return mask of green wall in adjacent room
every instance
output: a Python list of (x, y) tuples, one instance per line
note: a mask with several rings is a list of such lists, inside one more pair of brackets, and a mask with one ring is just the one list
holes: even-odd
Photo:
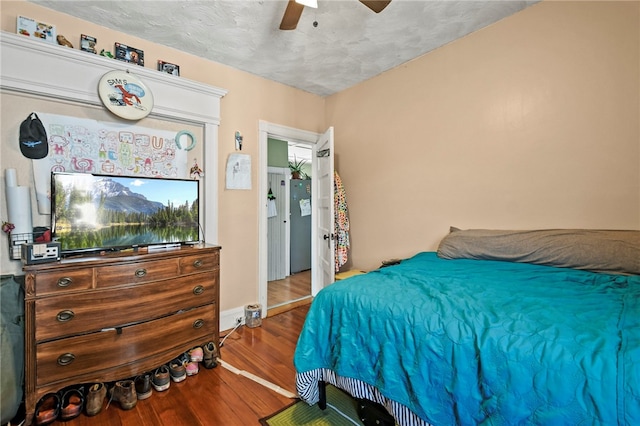
[(268, 166), (273, 167), (288, 167), (288, 142), (270, 138), (268, 140), (268, 157), (267, 162)]

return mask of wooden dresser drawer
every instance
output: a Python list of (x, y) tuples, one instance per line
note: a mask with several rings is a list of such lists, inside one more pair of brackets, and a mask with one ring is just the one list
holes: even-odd
[(53, 294), (64, 293), (70, 291), (83, 290), (92, 288), (93, 284), (93, 268), (84, 268), (86, 269), (68, 270), (60, 272), (58, 271), (42, 273), (38, 274), (36, 288), (36, 295), (41, 296), (49, 294)]
[(179, 259), (175, 258), (143, 262), (136, 262), (97, 268), (96, 275), (96, 286), (100, 288), (117, 286), (127, 284), (138, 284), (162, 279), (173, 278), (179, 275)]
[(186, 341), (200, 339), (204, 343), (212, 339), (216, 329), (215, 322), (218, 321), (212, 304), (158, 319), (122, 328), (120, 335), (116, 330), (111, 330), (67, 338), (36, 345), (36, 386), (63, 380), (67, 378), (134, 362), (141, 359), (175, 349), (176, 356), (186, 349), (180, 345)]
[(212, 303), (216, 298), (217, 283), (213, 274), (207, 272), (199, 274), (123, 288), (98, 290), (76, 294), (72, 297), (52, 297), (36, 300), (35, 305), (35, 338), (37, 342), (62, 337), (124, 325), (160, 317), (180, 310)]
[(214, 254), (198, 255), (187, 256), (180, 258), (180, 270), (181, 274), (188, 274), (196, 272), (205, 271), (212, 271), (219, 266), (219, 262), (218, 251)]

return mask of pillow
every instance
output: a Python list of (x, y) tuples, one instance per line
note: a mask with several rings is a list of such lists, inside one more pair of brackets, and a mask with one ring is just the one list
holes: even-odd
[(486, 230), (480, 229), (462, 230), (451, 226), (450, 233), (441, 241), (437, 252), (439, 257), (447, 259), (463, 258), (520, 262), (588, 270), (597, 272), (620, 273), (640, 275), (640, 231), (626, 230), (553, 229), (549, 230)]

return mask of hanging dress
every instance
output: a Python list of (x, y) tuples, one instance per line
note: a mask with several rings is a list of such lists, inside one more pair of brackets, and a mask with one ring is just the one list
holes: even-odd
[(349, 238), (349, 226), (348, 211), (345, 191), (340, 177), (337, 172), (334, 171), (334, 195), (335, 235), (335, 271), (338, 272), (341, 267), (348, 261), (348, 252), (350, 247)]

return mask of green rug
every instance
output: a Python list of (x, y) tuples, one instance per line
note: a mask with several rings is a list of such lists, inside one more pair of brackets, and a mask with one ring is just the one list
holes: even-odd
[[(321, 426), (362, 425), (358, 417), (356, 410), (356, 401), (343, 391), (333, 386), (328, 384), (326, 388), (327, 402), (327, 406), (325, 410), (321, 410), (316, 403), (311, 406), (303, 401), (298, 401), (267, 417), (259, 420), (262, 425), (273, 426)], [(330, 406), (334, 407), (352, 420), (350, 421), (344, 417)]]

